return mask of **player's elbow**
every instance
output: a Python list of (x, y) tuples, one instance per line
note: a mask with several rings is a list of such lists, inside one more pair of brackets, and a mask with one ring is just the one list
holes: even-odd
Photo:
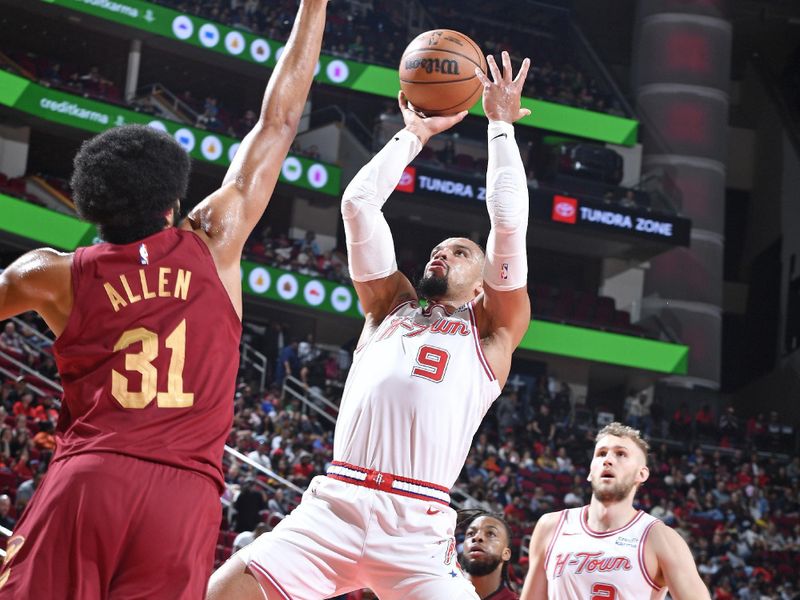
[(354, 218), (364, 206), (369, 204), (369, 200), (374, 198), (376, 194), (376, 190), (364, 182), (357, 182), (353, 181), (345, 190), (343, 194), (340, 208), (343, 218), (348, 219)]

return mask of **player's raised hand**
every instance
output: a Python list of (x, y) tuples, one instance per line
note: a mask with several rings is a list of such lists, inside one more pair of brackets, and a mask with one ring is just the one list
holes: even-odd
[(476, 75), (483, 85), (483, 108), (489, 120), (512, 123), (531, 114), (530, 109), (520, 107), (522, 91), (530, 65), (530, 58), (525, 58), (516, 77), (512, 79), (512, 67), (509, 52), (503, 51), (502, 56), (503, 69), (502, 73), (493, 56), (487, 56), (487, 61), (492, 78), (491, 79), (477, 67), (475, 71)]
[(407, 129), (416, 135), (424, 146), (431, 137), (452, 127), (464, 119), (468, 111), (463, 111), (454, 115), (446, 116), (427, 116), (416, 110), (412, 104), (410, 104), (404, 93), (400, 91), (398, 97), (399, 106)]

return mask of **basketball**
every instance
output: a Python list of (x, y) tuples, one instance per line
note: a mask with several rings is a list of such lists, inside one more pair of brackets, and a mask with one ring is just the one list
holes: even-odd
[(471, 108), (481, 96), (482, 84), (473, 71), (478, 66), (484, 73), (488, 70), (484, 55), (478, 45), (466, 35), (452, 30), (441, 29), (426, 32), (419, 35), (406, 48), (401, 59), (399, 70), (401, 88), (410, 102), (420, 111), (429, 116), (451, 115)]

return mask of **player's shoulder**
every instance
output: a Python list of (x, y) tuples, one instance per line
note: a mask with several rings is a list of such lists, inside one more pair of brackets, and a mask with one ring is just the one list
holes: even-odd
[(535, 526), (531, 543), (534, 544), (534, 542), (546, 544), (550, 539), (563, 515), (564, 511), (557, 511), (544, 514), (540, 517)]
[(29, 280), (42, 279), (46, 279), (59, 274), (63, 270), (69, 270), (71, 266), (74, 254), (71, 252), (64, 252), (51, 248), (39, 248), (28, 252), (21, 256), (9, 269), (8, 275), (22, 277)]
[(657, 519), (648, 527), (647, 536), (647, 544), (658, 554), (668, 552), (677, 547), (686, 546), (686, 542), (676, 530), (668, 526), (661, 521)]

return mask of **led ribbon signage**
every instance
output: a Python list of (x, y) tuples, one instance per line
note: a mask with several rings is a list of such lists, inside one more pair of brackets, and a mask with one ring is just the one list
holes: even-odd
[[(140, 0), (39, 0), (47, 4), (57, 5), (241, 60), (270, 67), (274, 66), (283, 49), (282, 43), (257, 36), (251, 33)], [(522, 106), (531, 109), (532, 115), (521, 120), (518, 124), (615, 144), (630, 146), (636, 144), (638, 124), (635, 120), (603, 113), (589, 111), (546, 101), (523, 97)], [(362, 63), (323, 54), (318, 65), (316, 79), (322, 83), (344, 87), (357, 91), (396, 99), (399, 88), (398, 71), (387, 67)], [(477, 115), (484, 115), (479, 102), (470, 112)]]
[[(533, 320), (520, 346), (521, 349), (673, 374), (685, 374), (687, 370), (688, 346), (543, 321)], [(353, 287), (322, 279), (311, 277), (245, 260), (241, 266), (242, 285), (246, 294), (271, 300), (358, 319), (364, 318)], [(27, 202), (0, 194), (0, 230), (31, 239), (38, 243), (70, 251), (79, 246), (88, 245), (97, 241), (95, 228), (90, 224)]]
[[(237, 139), (129, 110), (119, 106), (90, 99), (42, 86), (22, 77), (0, 70), (0, 104), (52, 122), (96, 133), (124, 124), (144, 124), (166, 131), (177, 140), (193, 159), (221, 166), (226, 168), (240, 145)], [(281, 182), (337, 197), (340, 193), (341, 169), (337, 166), (316, 161), (302, 156), (290, 155), (284, 161), (280, 177)]]

